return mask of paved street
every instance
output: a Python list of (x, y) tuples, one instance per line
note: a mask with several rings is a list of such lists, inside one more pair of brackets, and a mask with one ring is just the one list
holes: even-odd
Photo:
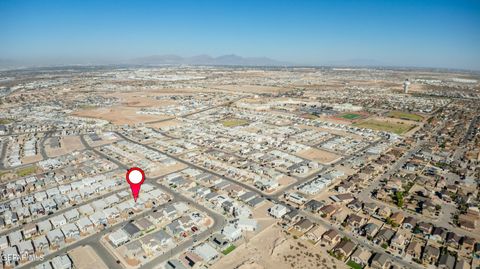
[(45, 145), (48, 138), (50, 138), (54, 131), (50, 131), (45, 133), (44, 132), (44, 137), (41, 139), (39, 144), (40, 154), (41, 154), (43, 159), (45, 160), (49, 158), (47, 154), (45, 149), (46, 145)]
[(380, 185), (382, 180), (388, 179), (405, 164), (408, 159), (412, 157), (415, 153), (419, 151), (424, 144), (423, 142), (419, 142), (411, 149), (399, 159), (392, 165), (390, 166), (386, 172), (380, 175), (371, 183), (358, 194), (358, 199), (363, 201), (367, 201), (371, 199), (371, 194), (373, 190), (377, 189)]

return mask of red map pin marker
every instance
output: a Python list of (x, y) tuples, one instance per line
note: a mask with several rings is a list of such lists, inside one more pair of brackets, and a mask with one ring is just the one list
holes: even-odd
[(128, 170), (126, 174), (126, 180), (130, 186), (135, 203), (139, 195), (141, 185), (142, 185), (145, 179), (145, 174), (143, 170), (137, 167), (133, 167)]

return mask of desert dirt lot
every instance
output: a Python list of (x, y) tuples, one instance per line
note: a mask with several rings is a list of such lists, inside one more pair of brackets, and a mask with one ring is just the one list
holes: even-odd
[(106, 97), (112, 97), (119, 98), (119, 101), (122, 105), (130, 107), (159, 107), (171, 105), (175, 105), (176, 102), (174, 100), (164, 99), (156, 99), (156, 96), (162, 96), (169, 95), (164, 93), (146, 92), (122, 92), (124, 93), (105, 94)]
[(66, 136), (62, 137), (60, 142), (61, 146), (60, 148), (51, 148), (49, 142), (51, 138), (47, 141), (45, 148), (45, 150), (47, 154), (47, 156), (52, 157), (56, 157), (58, 156), (67, 154), (76, 150), (80, 150), (84, 148), (79, 136)]
[(182, 122), (178, 120), (167, 120), (169, 121), (165, 121), (154, 123), (147, 123), (148, 128), (149, 127), (161, 129), (163, 128), (179, 126), (182, 125)]
[(93, 141), (90, 139), (89, 138), (88, 144), (92, 147), (97, 147), (105, 145), (111, 144), (120, 140), (116, 135), (108, 133), (102, 133), (99, 137), (102, 139), (98, 141)]
[(75, 265), (75, 268), (80, 269), (89, 269), (93, 268), (100, 269), (108, 269), (108, 268), (101, 258), (100, 258), (90, 246), (85, 246), (81, 247), (78, 247), (70, 251), (69, 254), (72, 260)]
[[(340, 130), (330, 129), (318, 127), (309, 126), (305, 125), (299, 125), (298, 127), (302, 128), (303, 129), (309, 130), (311, 129), (320, 131), (325, 132), (336, 135), (350, 137), (354, 139), (361, 140), (363, 139), (362, 136), (344, 131)], [(338, 121), (336, 122), (333, 123), (343, 123)], [(325, 120), (328, 121), (330, 120)]]
[[(284, 176), (279, 179), (278, 182), (280, 186), (278, 189), (281, 190), (286, 187), (296, 182), (296, 179), (292, 177), (288, 176)], [(276, 190), (275, 193), (277, 192)]]
[(215, 88), (222, 90), (239, 92), (254, 93), (268, 93), (286, 91), (287, 89), (288, 88), (270, 86), (252, 85), (214, 85)]
[(101, 119), (106, 120), (118, 125), (129, 124), (143, 123), (152, 121), (166, 119), (170, 116), (139, 114), (136, 113), (141, 109), (137, 107), (117, 106), (113, 106), (108, 108), (101, 108), (87, 109), (79, 110), (73, 113), (73, 115), (82, 117), (91, 118)]
[(137, 114), (137, 112), (146, 107), (163, 107), (176, 104), (176, 102), (167, 98), (167, 99), (156, 100), (156, 96), (165, 96), (165, 93), (159, 93), (125, 92), (127, 93), (106, 94), (103, 96), (110, 97), (114, 97), (119, 98), (119, 105), (102, 108), (85, 108), (74, 112), (73, 115), (83, 117), (101, 119), (106, 120), (118, 125), (125, 124), (129, 124), (142, 123), (159, 120), (170, 118), (170, 116), (141, 114)]
[(233, 252), (222, 258), (210, 268), (217, 269), (229, 268), (248, 269), (254, 268), (263, 269), (271, 268), (280, 269), (303, 268), (322, 268), (326, 269), (331, 268), (347, 268), (347, 266), (327, 254), (325, 249), (319, 246), (314, 246), (306, 240), (296, 240), (285, 234), (280, 227), (276, 225), (272, 225), (245, 243), (236, 248)]
[(42, 160), (43, 159), (41, 154), (40, 153), (33, 156), (25, 157), (23, 157), (21, 158), (22, 164), (28, 164), (37, 162)]
[(157, 165), (154, 170), (150, 172), (150, 176), (153, 177), (157, 177), (162, 176), (175, 172), (185, 169), (188, 166), (182, 163), (176, 163), (178, 164), (170, 165)]
[(304, 150), (297, 153), (296, 155), (303, 158), (310, 160), (316, 161), (323, 164), (329, 164), (340, 158), (342, 156), (333, 153), (318, 149), (314, 148)]

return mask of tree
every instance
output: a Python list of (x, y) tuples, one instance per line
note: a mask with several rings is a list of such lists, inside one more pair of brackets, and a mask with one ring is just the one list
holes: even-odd
[(399, 207), (403, 207), (404, 203), (404, 201), (403, 192), (399, 191), (398, 190), (395, 194), (395, 198), (397, 206)]

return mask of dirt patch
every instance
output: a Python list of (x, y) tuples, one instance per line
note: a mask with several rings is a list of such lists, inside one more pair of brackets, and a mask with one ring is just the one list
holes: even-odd
[(298, 156), (309, 160), (316, 161), (323, 164), (329, 164), (339, 159), (342, 156), (333, 153), (318, 149), (314, 148), (313, 148), (301, 151), (296, 154)]
[(136, 113), (141, 110), (135, 107), (121, 106), (113, 106), (108, 108), (99, 108), (93, 109), (79, 110), (73, 113), (74, 116), (84, 117), (89, 118), (93, 118), (106, 120), (114, 124), (120, 125), (125, 124), (133, 124), (142, 123), (165, 119), (169, 118), (169, 116), (141, 114)]
[(30, 156), (21, 158), (22, 165), (23, 164), (29, 164), (41, 161), (43, 159), (41, 154), (40, 153), (33, 156)]
[(288, 90), (287, 88), (270, 86), (250, 85), (217, 85), (219, 86), (215, 86), (215, 88), (222, 90), (238, 92), (255, 93), (267, 93), (287, 91)]
[(155, 123), (150, 123), (152, 124), (147, 123), (149, 127), (156, 128), (160, 128), (158, 129), (169, 127), (174, 127), (182, 125), (183, 124), (179, 121), (177, 120), (166, 120), (168, 121), (164, 121)]
[(210, 268), (218, 269), (225, 268), (272, 268), (279, 269), (302, 268), (335, 268), (347, 268), (346, 265), (334, 259), (326, 253), (326, 249), (311, 244), (304, 240), (296, 240), (286, 235), (277, 225), (272, 225), (257, 235), (247, 242), (239, 246), (230, 254), (222, 258)]
[(75, 267), (75, 268), (82, 269), (89, 269), (93, 268), (100, 269), (108, 269), (107, 265), (103, 261), (95, 252), (90, 246), (85, 246), (81, 247), (78, 247), (72, 250), (68, 254), (71, 259)]
[(173, 165), (162, 165), (160, 164), (156, 165), (154, 170), (149, 173), (151, 177), (157, 177), (165, 175), (178, 171), (182, 170), (188, 167), (186, 165), (182, 163), (177, 163)]
[[(328, 128), (317, 127), (305, 125), (299, 125), (298, 127), (302, 128), (303, 129), (312, 130), (310, 129), (327, 132), (331, 134), (342, 136), (350, 137), (354, 139), (361, 140), (363, 139), (362, 136), (344, 131), (336, 129), (332, 129)], [(341, 123), (339, 122), (334, 122), (337, 123)]]
[(61, 138), (60, 143), (61, 147), (59, 148), (54, 148), (50, 147), (50, 140), (54, 138), (50, 138), (46, 141), (45, 145), (45, 150), (47, 154), (48, 157), (54, 157), (67, 154), (76, 150), (80, 150), (84, 148), (79, 136), (65, 136)]
[(114, 134), (109, 132), (105, 133), (102, 133), (102, 134), (98, 136), (102, 139), (98, 141), (92, 141), (90, 138), (89, 141), (87, 143), (92, 147), (97, 147), (109, 144), (111, 144), (120, 140), (121, 139)]
[(242, 119), (236, 119), (232, 118), (230, 119), (226, 119), (221, 121), (221, 124), (225, 127), (234, 127), (246, 125), (250, 122), (247, 121)]
[(288, 176), (282, 176), (278, 181), (278, 182), (280, 186), (278, 189), (280, 190), (296, 182), (296, 179), (292, 177)]
[(265, 267), (258, 264), (254, 262), (246, 261), (245, 263), (237, 267), (239, 269), (266, 269)]
[(175, 105), (177, 103), (173, 100), (165, 99), (156, 99), (156, 96), (165, 96), (165, 94), (145, 93), (145, 92), (129, 92), (125, 93), (118, 93), (105, 95), (108, 97), (112, 97), (119, 98), (119, 102), (125, 106), (130, 107), (159, 107), (171, 105)]

